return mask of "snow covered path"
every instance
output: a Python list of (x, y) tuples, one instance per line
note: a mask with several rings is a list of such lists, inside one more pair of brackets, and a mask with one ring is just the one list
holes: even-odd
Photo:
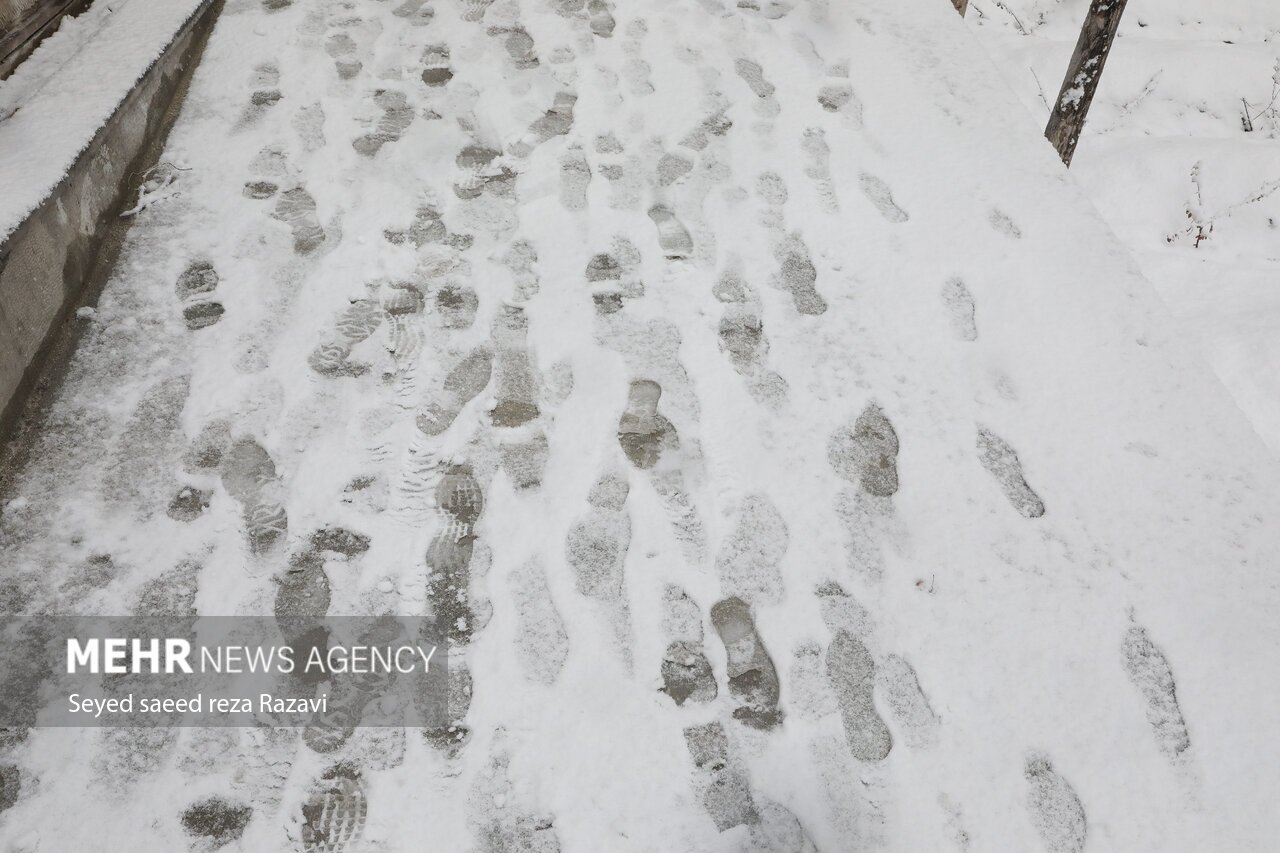
[(63, 387), (0, 512), (0, 613), (15, 621), (57, 612), (233, 614), (431, 612), (451, 629), (455, 726), (443, 730), (363, 729), (336, 743), (274, 729), (34, 730), (0, 754), (0, 791), (20, 790), (0, 819), (4, 850), (604, 851), (1264, 850), (1276, 835), (1280, 718), (1276, 702), (1280, 470), (943, 0), (846, 5), (659, 0), (632, 11), (600, 1), (231, 0), (219, 21), (165, 155), (175, 181), (140, 214)]

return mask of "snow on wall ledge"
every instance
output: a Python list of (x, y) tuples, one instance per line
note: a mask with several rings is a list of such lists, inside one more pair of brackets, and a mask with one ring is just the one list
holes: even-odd
[(102, 21), (91, 22), (87, 39), (62, 39), (34, 57), (25, 98), (0, 124), (0, 294), (0, 433), (15, 412), (62, 315), (80, 298), (100, 248), (142, 154), (164, 126), (166, 111), (190, 62), (197, 40), (194, 11), (213, 9), (208, 0), (169, 4), (144, 19), (148, 3), (128, 4)]
[(8, 237), (53, 191), (116, 110), (173, 41), (174, 36), (207, 0), (169, 0), (163, 3), (126, 3), (119, 6), (99, 33), (30, 100), (0, 124), (0, 188), (0, 240)]

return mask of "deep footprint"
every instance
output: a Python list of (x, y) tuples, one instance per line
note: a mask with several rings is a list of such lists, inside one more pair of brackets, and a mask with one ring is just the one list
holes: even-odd
[(733, 711), (733, 717), (749, 727), (765, 730), (771, 729), (782, 723), (783, 715), (778, 706), (780, 691), (776, 670), (757, 632), (749, 604), (739, 598), (731, 597), (719, 602), (710, 609), (712, 622), (726, 649), (730, 694), (742, 704)]
[(676, 433), (673, 425), (656, 410), (663, 390), (658, 383), (648, 380), (632, 381), (626, 407), (620, 421), (617, 436), (623, 451), (629, 461), (639, 469), (649, 469), (655, 466), (665, 450), (673, 449), (676, 445)]
[(438, 87), (446, 85), (452, 78), (453, 74), (450, 63), (450, 52), (448, 46), (444, 44), (436, 44), (427, 46), (424, 52), (423, 61), (424, 69), (421, 74), (422, 81), (429, 87)]
[(324, 773), (316, 790), (302, 807), (303, 817), (302, 837), (304, 853), (354, 853), (363, 834), (368, 808), (363, 781), (358, 770), (341, 763)]

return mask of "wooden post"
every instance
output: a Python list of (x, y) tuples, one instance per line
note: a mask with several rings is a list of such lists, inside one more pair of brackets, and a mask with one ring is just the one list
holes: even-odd
[(966, 13), (969, 0), (952, 0), (954, 6), (960, 15), (963, 17)]
[(1086, 19), (1045, 132), (1046, 137), (1055, 147), (1064, 163), (1069, 167), (1126, 4), (1128, 0), (1092, 0)]

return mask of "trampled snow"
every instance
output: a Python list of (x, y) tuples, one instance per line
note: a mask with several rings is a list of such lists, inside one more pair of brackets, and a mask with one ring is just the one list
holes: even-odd
[(446, 731), (367, 728), (327, 741), (312, 731), (34, 729), (0, 761), (18, 767), (20, 798), (0, 819), (9, 851), (226, 849), (336, 851), (1266, 850), (1275, 836), (1280, 717), (1276, 704), (1280, 467), (946, 0), (876, 4), (657, 2), (637, 10), (600, 2), (231, 2), (219, 20), (163, 159), (175, 165), (141, 209), (69, 373), (0, 512), (3, 609), (12, 621), (47, 613), (359, 614), (432, 612), (449, 629), (459, 676), (456, 726)]

